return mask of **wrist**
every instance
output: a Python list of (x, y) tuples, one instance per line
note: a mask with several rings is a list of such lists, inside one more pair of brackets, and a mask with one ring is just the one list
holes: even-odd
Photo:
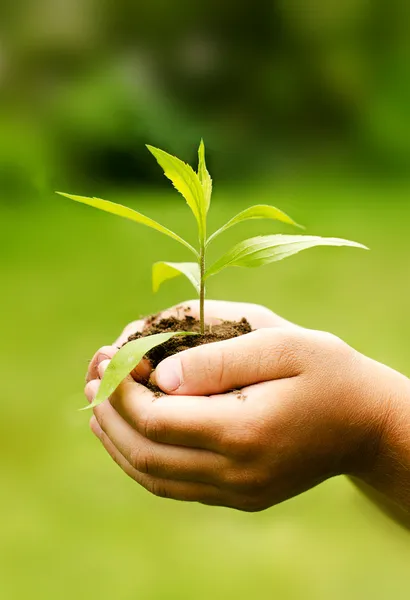
[(357, 468), (353, 468), (349, 474), (358, 478), (379, 492), (398, 503), (405, 508), (410, 509), (410, 380), (400, 373), (366, 357), (362, 357), (364, 370), (363, 381), (366, 391), (358, 400), (359, 406), (364, 407), (364, 416), (366, 421), (362, 442), (359, 449), (360, 457), (357, 461)]

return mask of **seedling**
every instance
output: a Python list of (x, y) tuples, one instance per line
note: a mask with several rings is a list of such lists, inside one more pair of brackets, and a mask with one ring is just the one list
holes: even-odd
[[(303, 250), (317, 246), (347, 246), (365, 248), (362, 244), (338, 238), (324, 238), (319, 236), (301, 235), (285, 235), (281, 234), (257, 236), (240, 241), (208, 267), (207, 257), (209, 246), (218, 236), (237, 224), (254, 219), (271, 219), (293, 226), (300, 227), (292, 218), (276, 207), (261, 204), (252, 206), (239, 213), (209, 236), (207, 230), (207, 217), (211, 202), (212, 190), (212, 180), (206, 166), (204, 144), (202, 140), (199, 149), (199, 161), (198, 172), (177, 158), (157, 148), (147, 146), (174, 186), (184, 197), (195, 218), (198, 232), (198, 243), (196, 248), (176, 233), (150, 218), (128, 207), (101, 199), (58, 193), (76, 201), (148, 226), (168, 236), (186, 247), (194, 257), (194, 262), (174, 262), (162, 261), (154, 263), (152, 271), (153, 291), (157, 292), (162, 283), (183, 274), (191, 283), (199, 296), (200, 312), (200, 330), (203, 335), (205, 331), (205, 322), (204, 309), (207, 280), (224, 269), (231, 266), (256, 267), (284, 259)], [(148, 351), (175, 335), (187, 335), (187, 332), (173, 332), (137, 339), (124, 346), (112, 359), (105, 374), (92, 407), (109, 397), (126, 375), (130, 373)]]

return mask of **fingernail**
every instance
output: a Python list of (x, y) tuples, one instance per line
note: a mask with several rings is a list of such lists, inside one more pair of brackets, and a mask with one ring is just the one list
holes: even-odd
[(99, 387), (99, 381), (95, 380), (89, 382), (86, 387), (85, 390), (85, 395), (89, 403), (92, 403), (95, 398), (96, 395)]
[(103, 346), (98, 352), (96, 357), (96, 361), (97, 365), (106, 360), (111, 360), (111, 359), (115, 353), (116, 353), (117, 349), (116, 347), (111, 345), (112, 346)]
[(143, 358), (138, 365), (134, 369), (131, 373), (131, 375), (136, 382), (145, 384), (149, 381), (152, 370), (152, 366), (149, 360)]
[(102, 378), (110, 362), (109, 358), (105, 360), (103, 360), (98, 366), (98, 371), (100, 378)]
[(182, 372), (180, 358), (169, 358), (159, 364), (156, 370), (156, 380), (158, 387), (167, 392), (171, 392), (176, 390), (182, 385)]

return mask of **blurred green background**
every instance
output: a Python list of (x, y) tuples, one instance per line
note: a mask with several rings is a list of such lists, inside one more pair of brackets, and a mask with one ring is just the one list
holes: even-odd
[[(194, 224), (184, 202), (170, 189), (143, 143), (152, 143), (193, 162), (200, 136), (205, 138), (216, 191), (210, 220), (213, 228), (251, 203), (273, 203), (307, 226), (307, 233), (346, 237), (369, 245), (369, 254), (349, 249), (317, 249), (261, 270), (232, 270), (211, 282), (208, 297), (261, 303), (303, 325), (332, 331), (363, 352), (409, 375), (410, 295), (409, 238), (410, 212), (409, 5), (403, 1), (315, 0), (186, 3), (77, 0), (22, 0), (0, 6), (0, 310), (2, 392), (0, 406), (0, 600), (80, 598), (162, 600), (261, 599), (409, 599), (409, 535), (380, 515), (343, 479), (333, 480), (300, 497), (263, 513), (250, 515), (222, 509), (170, 502), (151, 497), (120, 472), (88, 431), (88, 415), (78, 412), (87, 362), (99, 346), (111, 342), (127, 322), (192, 296), (188, 283), (170, 282), (154, 298), (150, 284), (151, 260), (187, 260), (184, 250), (155, 232), (53, 196), (53, 189), (97, 195), (133, 206), (183, 234)], [(257, 221), (227, 233), (215, 251), (247, 234), (280, 231), (275, 225)]]

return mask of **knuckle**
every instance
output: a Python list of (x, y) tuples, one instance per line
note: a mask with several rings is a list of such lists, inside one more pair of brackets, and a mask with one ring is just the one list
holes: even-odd
[(257, 330), (248, 335), (253, 336), (256, 343), (258, 357), (256, 361), (258, 376), (262, 379), (271, 378), (272, 369), (272, 365), (275, 365), (275, 370), (279, 373), (288, 373), (293, 372), (298, 366), (300, 362), (299, 355), (299, 346), (293, 338), (293, 331), (272, 327)]
[(260, 441), (259, 428), (252, 423), (235, 430), (230, 430), (223, 441), (224, 445), (237, 460), (244, 461), (253, 459), (259, 455), (261, 447), (260, 446)]
[(244, 470), (239, 468), (231, 468), (226, 470), (223, 474), (223, 484), (228, 488), (238, 492), (242, 490), (247, 490), (247, 485), (246, 476)]
[(269, 469), (261, 465), (257, 465), (257, 466), (249, 470), (246, 474), (245, 478), (245, 482), (247, 487), (253, 494), (258, 495), (266, 491), (270, 483), (271, 478), (270, 474)]
[(151, 412), (148, 412), (140, 416), (139, 422), (140, 430), (144, 437), (155, 442), (161, 441), (165, 437), (166, 431), (165, 425), (163, 421), (156, 415)]
[(317, 362), (325, 363), (329, 368), (332, 364), (335, 367), (345, 361), (349, 361), (354, 354), (354, 352), (350, 346), (337, 336), (329, 332), (315, 331), (313, 340), (310, 339), (310, 352), (309, 352), (311, 364), (319, 363)]
[(315, 336), (317, 345), (321, 347), (329, 347), (333, 348), (338, 347), (344, 343), (338, 336), (332, 333), (324, 331), (316, 331)]
[(210, 356), (208, 359), (208, 367), (207, 371), (212, 373), (212, 377), (216, 384), (217, 389), (223, 388), (226, 372), (226, 358), (224, 352), (220, 352), (216, 354), (217, 355), (212, 357), (212, 362)]
[(252, 496), (258, 496), (264, 493), (268, 487), (270, 482), (270, 478), (268, 470), (258, 466), (246, 469), (232, 470), (225, 474), (225, 484), (234, 491), (246, 493)]
[(276, 356), (279, 372), (290, 372), (291, 369), (295, 368), (299, 361), (298, 358), (299, 351), (298, 353), (297, 345), (293, 344), (287, 335), (280, 335), (277, 343), (275, 349)]
[(196, 381), (204, 382), (212, 379), (212, 385), (219, 388), (224, 382), (226, 371), (226, 359), (224, 355), (224, 351), (212, 352), (205, 346), (200, 346), (191, 350), (181, 352), (179, 357), (183, 382), (192, 380), (194, 377)]
[(151, 450), (147, 448), (136, 448), (130, 451), (130, 461), (132, 465), (135, 469), (141, 473), (146, 474), (152, 474), (155, 470), (156, 463), (155, 458)]
[(346, 354), (351, 352), (351, 348), (341, 338), (336, 335), (332, 334), (333, 333), (324, 332), (324, 338), (327, 343), (332, 350), (338, 354), (341, 352), (346, 353)]
[(249, 307), (249, 311), (259, 318), (262, 322), (268, 324), (272, 323), (272, 325), (277, 321), (277, 317), (276, 317), (275, 313), (268, 308), (262, 305), (252, 303), (248, 305)]
[(251, 479), (250, 484), (254, 492), (259, 495), (261, 494), (264, 495), (270, 486), (272, 481), (272, 476), (269, 468), (264, 466), (259, 466), (251, 475)]
[(170, 498), (170, 495), (168, 490), (164, 484), (165, 483), (163, 483), (157, 480), (153, 479), (147, 483), (146, 489), (152, 494), (157, 497), (162, 498)]

